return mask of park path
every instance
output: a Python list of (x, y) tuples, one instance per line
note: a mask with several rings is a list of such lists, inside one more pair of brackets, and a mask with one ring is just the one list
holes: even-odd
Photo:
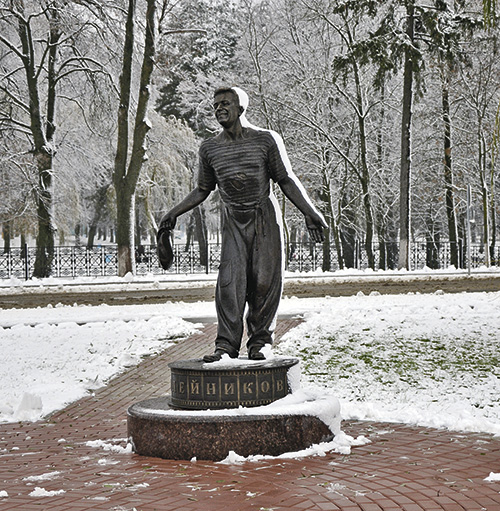
[[(0, 281), (0, 309), (43, 307), (49, 305), (95, 305), (106, 304), (111, 305), (154, 304), (175, 301), (193, 302), (200, 301), (210, 301), (214, 299), (216, 274), (197, 280), (195, 275), (192, 279), (167, 280), (149, 281), (140, 279), (129, 283), (122, 282), (121, 284), (100, 282), (82, 284), (77, 282), (60, 284), (56, 282), (42, 286), (11, 286)], [(300, 275), (289, 275), (284, 280), (283, 296), (292, 297), (324, 297), (353, 296), (360, 292), (368, 295), (372, 293), (388, 294), (413, 293), (434, 293), (438, 291), (449, 293), (476, 292), (500, 292), (500, 272), (476, 272), (470, 275), (466, 272), (452, 273), (433, 272), (413, 273), (380, 273), (374, 272), (351, 275), (336, 274), (328, 276)]]
[[(366, 435), (372, 443), (353, 448), (350, 455), (330, 454), (294, 460), (279, 459), (230, 465), (204, 461), (175, 461), (144, 457), (126, 451), (126, 409), (135, 401), (169, 393), (170, 376), (167, 364), (174, 360), (199, 357), (212, 349), (216, 325), (208, 324), (198, 333), (169, 347), (162, 354), (147, 358), (140, 364), (115, 378), (104, 388), (56, 413), (46, 420), (34, 423), (0, 424), (0, 495), (6, 491), (8, 496), (0, 498), (0, 510), (102, 511), (249, 510), (437, 511), (500, 511), (500, 482), (484, 481), (491, 472), (500, 473), (500, 438), (484, 434), (461, 433), (395, 424), (345, 420), (342, 430), (353, 436)], [(278, 322), (276, 339), (298, 324), (297, 320), (286, 319)]]

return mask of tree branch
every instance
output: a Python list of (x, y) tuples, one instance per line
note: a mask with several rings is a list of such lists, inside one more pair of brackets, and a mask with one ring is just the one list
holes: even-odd
[(99, 69), (95, 70), (90, 68), (84, 67), (75, 67), (58, 76), (57, 77), (54, 82), (57, 84), (60, 80), (76, 72), (83, 72), (92, 74), (96, 74), (100, 73), (105, 74), (107, 75), (108, 73)]
[[(360, 177), (360, 175), (356, 165), (340, 147), (320, 123), (312, 120), (311, 116), (305, 115), (301, 110), (297, 109), (292, 106), (288, 105), (288, 108), (294, 112), (298, 117), (302, 119), (300, 122), (303, 125), (313, 129), (320, 133), (331, 145), (335, 150), (344, 160), (348, 164), (358, 177)], [(284, 106), (285, 106), (283, 102), (277, 101)]]
[(24, 66), (20, 66), (20, 67), (14, 69), (8, 73), (1, 77), (1, 81), (4, 82), (9, 79), (9, 78), (15, 74), (20, 71), (24, 71)]
[(86, 62), (94, 64), (98, 67), (102, 68), (103, 66), (101, 63), (91, 57), (79, 56), (74, 56), (76, 57), (71, 57), (67, 59), (63, 62), (61, 64), (59, 67), (59, 72), (65, 67), (71, 63), (75, 61), (80, 62)]
[(5, 45), (12, 51), (22, 60), (23, 60), (23, 56), (24, 56), (22, 52), (18, 50), (18, 48), (6, 38), (4, 36), (0, 35), (0, 42), (1, 42)]
[(16, 131), (19, 131), (31, 135), (31, 131), (30, 126), (20, 121), (18, 121), (8, 116), (4, 116), (6, 117), (0, 117), (0, 123), (4, 122), (15, 125), (8, 127)]
[(4, 86), (2, 85), (0, 88), (14, 103), (28, 113), (30, 112), (29, 105), (23, 102), (18, 98)]
[(172, 30), (167, 30), (161, 33), (161, 35), (186, 34), (184, 33), (195, 33), (208, 34), (207, 30), (203, 29), (170, 29)]

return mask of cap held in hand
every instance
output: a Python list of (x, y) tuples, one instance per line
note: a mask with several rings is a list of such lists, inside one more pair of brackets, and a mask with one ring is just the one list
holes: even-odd
[(173, 253), (171, 241), (171, 230), (164, 228), (159, 228), (157, 235), (157, 248), (159, 261), (160, 265), (164, 270), (168, 270), (171, 266), (173, 262)]

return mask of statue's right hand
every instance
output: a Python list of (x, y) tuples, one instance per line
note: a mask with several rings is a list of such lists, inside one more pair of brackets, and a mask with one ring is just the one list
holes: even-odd
[(162, 218), (160, 222), (159, 227), (160, 229), (164, 229), (173, 230), (175, 226), (177, 217), (170, 212), (167, 212)]

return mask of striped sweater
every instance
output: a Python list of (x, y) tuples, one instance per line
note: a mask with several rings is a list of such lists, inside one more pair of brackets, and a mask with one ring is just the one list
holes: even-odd
[(243, 128), (243, 137), (235, 140), (228, 140), (219, 135), (202, 143), (200, 149), (198, 184), (200, 189), (210, 191), (218, 187), (223, 201), (226, 205), (236, 207), (254, 207), (270, 195), (270, 178), (276, 183), (288, 176), (288, 174), (273, 136), (267, 131), (259, 131), (249, 128)]

